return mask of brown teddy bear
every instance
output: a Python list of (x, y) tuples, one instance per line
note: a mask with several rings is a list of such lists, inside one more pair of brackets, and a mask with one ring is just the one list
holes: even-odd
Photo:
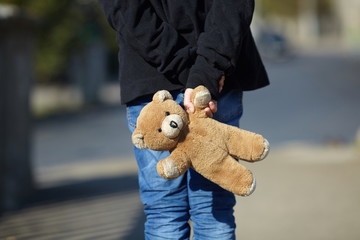
[(236, 160), (234, 158), (252, 162), (261, 160), (266, 157), (269, 150), (269, 142), (260, 135), (221, 123), (213, 119), (208, 117), (204, 110), (211, 99), (211, 95), (207, 88), (200, 86), (193, 90), (191, 97), (195, 107), (195, 113), (187, 112), (178, 104), (173, 99), (170, 93), (165, 90), (158, 91), (153, 97), (153, 101), (146, 105), (141, 111), (137, 121), (137, 126), (132, 136), (133, 145), (141, 149), (149, 149), (161, 151), (169, 150), (171, 154), (166, 158), (159, 161), (157, 165), (157, 171), (164, 179), (172, 179), (176, 178), (185, 172), (191, 167), (206, 178), (212, 181), (225, 189), (238, 195), (245, 196), (250, 195), (255, 189), (255, 179), (252, 173)]

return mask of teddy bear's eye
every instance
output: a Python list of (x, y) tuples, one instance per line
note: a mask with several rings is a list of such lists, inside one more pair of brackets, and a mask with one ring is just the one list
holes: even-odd
[(170, 112), (165, 112), (165, 115), (168, 116), (170, 115)]
[(160, 128), (159, 127), (158, 132), (162, 132), (162, 129)]

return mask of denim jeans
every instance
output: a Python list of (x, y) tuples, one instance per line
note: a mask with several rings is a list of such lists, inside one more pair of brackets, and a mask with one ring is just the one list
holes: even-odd
[[(173, 180), (168, 180), (164, 179), (157, 173), (156, 166), (158, 161), (168, 156), (169, 152), (152, 151), (148, 149), (142, 150), (134, 147), (135, 155), (139, 168), (139, 177), (140, 196), (144, 206), (144, 211), (147, 217), (145, 225), (145, 239), (155, 240), (190, 239), (190, 230), (189, 221), (191, 218), (194, 236), (193, 234), (193, 239), (213, 239), (222, 240), (235, 239), (235, 220), (233, 214), (233, 208), (236, 202), (234, 195), (208, 180), (190, 168), (186, 173)], [(217, 120), (231, 125), (238, 126), (240, 118), (242, 114), (242, 92), (237, 90), (233, 90), (221, 95), (218, 102), (218, 112), (213, 116)], [(136, 127), (136, 121), (142, 108), (152, 99), (150, 98), (137, 101), (127, 106), (128, 127), (132, 133)], [(184, 97), (182, 93), (176, 92), (172, 92), (175, 101), (182, 105)]]

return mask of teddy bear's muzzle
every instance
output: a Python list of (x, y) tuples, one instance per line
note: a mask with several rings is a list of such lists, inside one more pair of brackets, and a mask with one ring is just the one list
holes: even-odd
[(164, 119), (162, 123), (161, 130), (164, 135), (169, 138), (175, 138), (179, 135), (181, 130), (183, 127), (183, 121), (181, 117), (179, 115), (175, 114), (170, 114), (172, 115), (169, 115)]

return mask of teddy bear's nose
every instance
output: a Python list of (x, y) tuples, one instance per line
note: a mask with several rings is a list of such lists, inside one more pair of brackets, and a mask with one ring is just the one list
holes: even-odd
[(174, 121), (171, 121), (170, 124), (171, 127), (174, 128), (178, 128), (178, 124)]

